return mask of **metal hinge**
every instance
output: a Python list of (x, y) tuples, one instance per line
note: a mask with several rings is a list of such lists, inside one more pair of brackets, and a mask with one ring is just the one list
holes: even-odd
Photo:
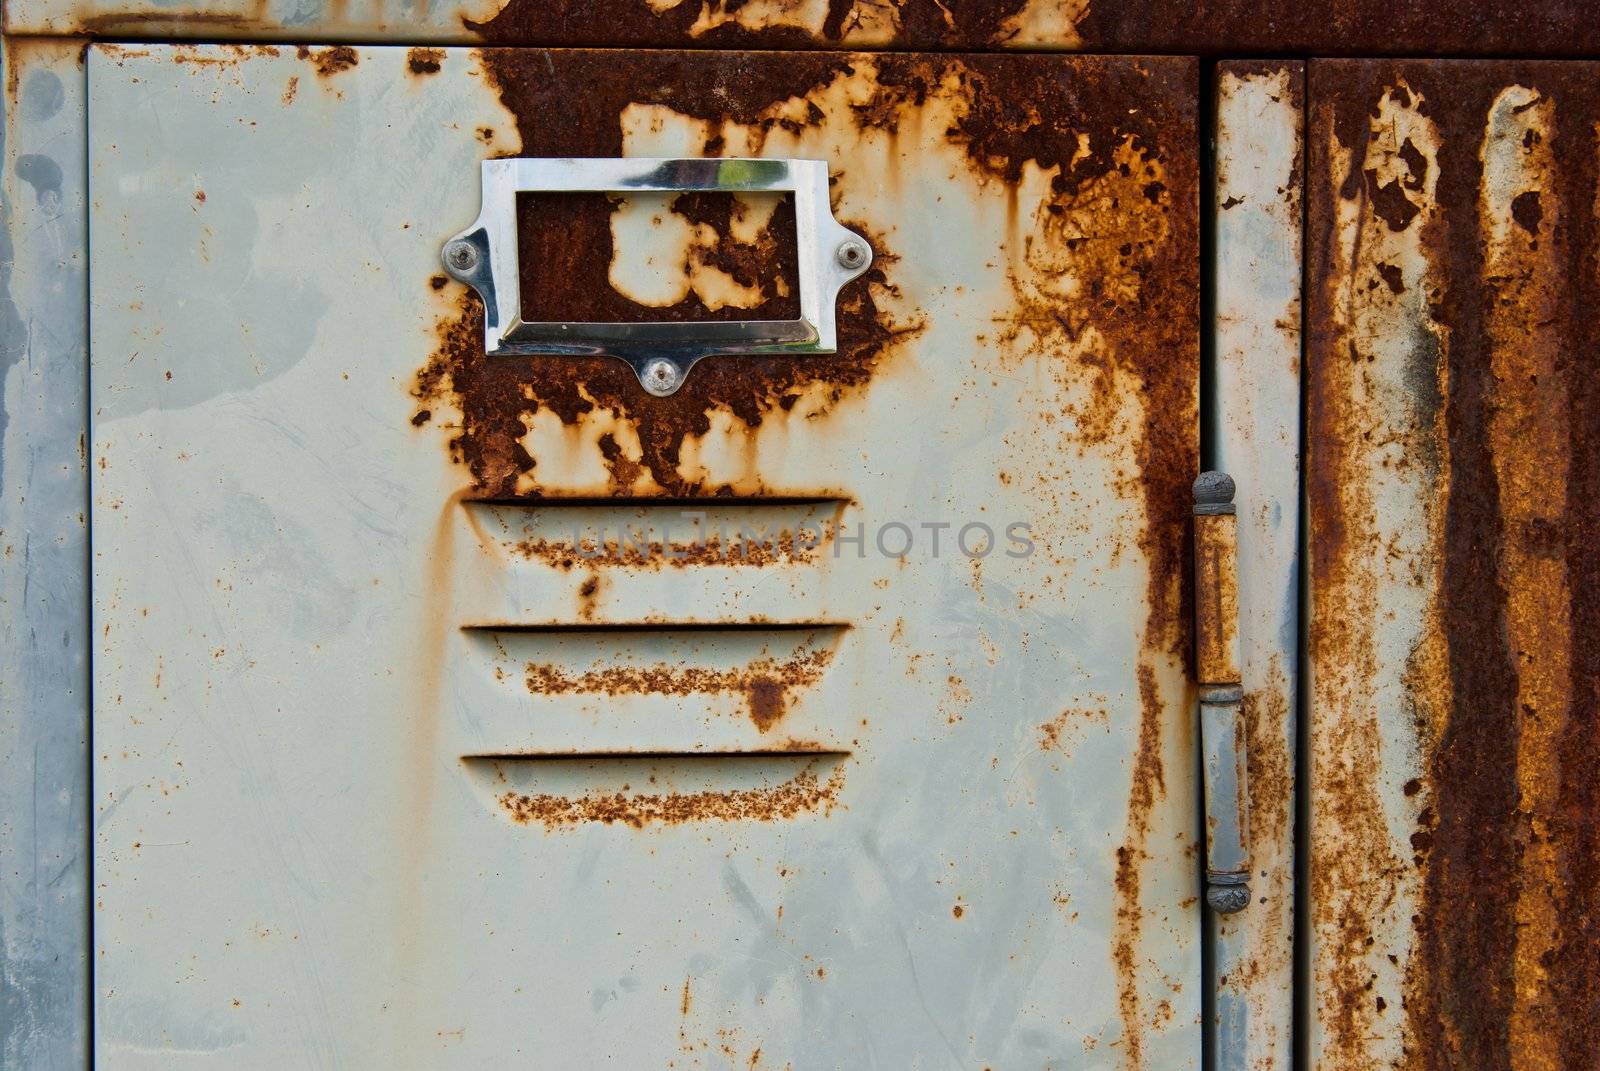
[(1196, 672), (1199, 693), (1206, 835), (1206, 901), (1216, 912), (1227, 914), (1242, 910), (1250, 902), (1249, 815), (1246, 739), (1241, 713), (1242, 697), (1238, 611), (1237, 540), (1234, 481), (1225, 472), (1203, 472), (1194, 484), (1195, 599), (1196, 613)]

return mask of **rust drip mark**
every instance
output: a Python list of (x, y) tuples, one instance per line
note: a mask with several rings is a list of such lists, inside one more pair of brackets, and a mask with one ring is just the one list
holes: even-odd
[(422, 77), (438, 73), (441, 69), (445, 54), (442, 49), (434, 48), (413, 48), (407, 52), (407, 68), (412, 75)]
[(1158, 799), (1165, 795), (1165, 778), (1161, 755), (1161, 720), (1150, 712), (1163, 709), (1151, 666), (1142, 663), (1137, 670), (1143, 711), (1134, 762), (1124, 843), (1117, 848), (1114, 878), (1115, 919), (1111, 955), (1115, 970), (1119, 1010), (1124, 1033), (1122, 1039), (1127, 1068), (1142, 1068), (1146, 1007), (1140, 984), (1144, 909), (1141, 898), (1143, 864), (1149, 859), (1147, 844), (1150, 816)]
[(551, 664), (528, 663), (525, 668), (527, 689), (533, 694), (676, 695), (743, 694), (747, 700), (749, 716), (762, 734), (771, 729), (785, 714), (792, 692), (815, 685), (834, 656), (831, 648), (800, 652), (787, 659), (761, 658), (735, 670), (664, 664), (645, 667), (615, 666), (575, 673)]
[(303, 46), (297, 47), (297, 55), (300, 59), (311, 61), (318, 77), (328, 78), (358, 65), (360, 57), (354, 48), (342, 44), (318, 49)]
[(708, 821), (751, 821), (768, 822), (791, 819), (812, 811), (828, 816), (837, 804), (844, 776), (842, 767), (835, 767), (826, 781), (820, 781), (814, 769), (804, 769), (778, 785), (770, 787), (682, 793), (621, 792), (575, 796), (507, 792), (498, 797), (497, 803), (519, 824), (540, 824), (550, 828), (569, 827), (587, 823), (622, 824), (638, 829), (654, 824), (679, 824)]
[(1506, 591), (1495, 567), (1505, 540), (1500, 488), (1493, 461), (1489, 426), (1496, 388), (1490, 366), (1491, 349), (1482, 296), (1485, 267), (1477, 221), (1483, 166), (1480, 151), (1493, 91), (1482, 80), (1469, 87), (1456, 77), (1441, 82), (1423, 65), (1405, 73), (1428, 103), (1441, 134), (1437, 202), (1450, 231), (1430, 235), (1443, 276), (1437, 319), (1450, 326), (1444, 360), (1451, 474), (1443, 531), (1442, 626), (1452, 704), (1429, 760), (1433, 810), (1421, 831), (1428, 834), (1416, 957), (1409, 972), (1408, 1021), (1425, 1066), (1512, 1067), (1509, 1034), (1517, 934), (1513, 906), (1521, 853), (1516, 826), (1517, 799), (1515, 717), (1516, 671), (1506, 647)]
[[(1310, 901), (1318, 957), (1315, 963), (1320, 1057), (1336, 1069), (1389, 1064), (1403, 1043), (1397, 1023), (1417, 876), (1390, 836), (1390, 819), (1374, 771), (1385, 769), (1382, 718), (1393, 715), (1394, 703), (1379, 700), (1379, 691), (1435, 674), (1444, 656), (1438, 645), (1424, 642), (1436, 629), (1440, 560), (1435, 546), (1450, 472), (1442, 440), (1441, 329), (1427, 299), (1436, 283), (1425, 239), (1437, 226), (1438, 132), (1403, 78), (1363, 85), (1359, 107), (1338, 99), (1340, 88), (1317, 83), (1309, 97), (1318, 105), (1310, 135), (1315, 193), (1309, 202), (1312, 265), (1327, 265), (1308, 305), (1307, 493), (1311, 504), (1311, 662), (1316, 668), (1311, 743), (1314, 808)], [(1371, 190), (1392, 184), (1401, 189), (1419, 177), (1417, 218), (1399, 231), (1372, 206)], [(1449, 701), (1424, 688), (1413, 695), (1404, 714), (1421, 736), (1429, 733)], [(1369, 563), (1382, 560), (1411, 581), (1398, 592), (1383, 592)], [(1384, 650), (1410, 649), (1407, 666), (1384, 665)], [(1420, 797), (1408, 805), (1412, 814), (1426, 803)], [(1381, 513), (1379, 501), (1402, 504)]]

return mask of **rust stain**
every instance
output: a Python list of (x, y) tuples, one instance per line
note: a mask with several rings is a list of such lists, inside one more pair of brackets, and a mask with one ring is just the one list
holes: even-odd
[(799, 49), (841, 46), (890, 46), (900, 48), (977, 47), (1014, 40), (1021, 36), (1019, 21), (1030, 4), (1027, 0), (951, 4), (928, 0), (893, 0), (886, 4), (862, 0), (830, 0), (824, 5), (795, 0), (756, 4), (748, 0), (723, 0), (712, 7), (693, 0), (607, 0), (599, 6), (575, 10), (574, 0), (511, 0), (486, 22), (464, 21), (465, 26), (488, 42), (501, 44), (686, 46), (751, 49)]
[[(840, 297), (840, 353), (797, 358), (708, 359), (697, 364), (684, 387), (667, 399), (647, 396), (626, 364), (611, 358), (487, 358), (483, 351), (481, 307), (473, 295), (460, 294), (461, 313), (440, 323), (437, 355), (417, 374), (414, 392), (419, 407), (437, 411), (440, 402), (450, 402), (461, 415), (451, 445), (453, 456), (468, 468), (479, 495), (506, 498), (540, 494), (537, 461), (521, 442), (535, 414), (551, 413), (569, 427), (597, 414), (631, 425), (641, 456), (609, 464), (613, 494), (646, 493), (669, 496), (759, 493), (764, 488), (706, 484), (703, 479), (680, 471), (685, 441), (710, 432), (713, 412), (727, 412), (751, 429), (775, 414), (784, 415), (807, 390), (821, 386), (825, 399), (821, 407), (808, 409), (807, 419), (822, 417), (831, 403), (867, 383), (876, 364), (906, 330), (881, 324), (870, 292), (859, 280)], [(867, 285), (886, 285), (884, 269), (893, 260), (877, 242)]]
[(200, 36), (195, 32), (209, 33), (224, 30), (248, 34), (271, 34), (276, 28), (266, 17), (265, 4), (257, 0), (254, 14), (244, 14), (198, 11), (114, 11), (77, 18), (73, 36), (157, 38), (179, 36)]
[(1141, 899), (1143, 866), (1149, 858), (1147, 844), (1150, 816), (1158, 799), (1165, 794), (1165, 777), (1161, 754), (1162, 720), (1157, 713), (1163, 708), (1150, 665), (1141, 663), (1138, 670), (1140, 691), (1145, 713), (1141, 720), (1139, 738), (1134, 761), (1127, 827), (1124, 842), (1115, 850), (1115, 927), (1111, 951), (1123, 1031), (1122, 1044), (1127, 1068), (1143, 1068), (1143, 1040), (1147, 1014), (1145, 996), (1141, 988), (1141, 946), (1146, 912)]
[(608, 0), (580, 7), (575, 0), (511, 0), (490, 20), (464, 24), (487, 41), (501, 44), (679, 46), (751, 49), (799, 49), (847, 46), (916, 49), (1050, 48), (1096, 52), (1163, 52), (1235, 55), (1256, 51), (1303, 52), (1324, 55), (1491, 55), (1515, 53), (1579, 56), (1600, 50), (1591, 10), (1580, 0), (1551, 0), (1533, 12), (1508, 0), (1483, 0), (1466, 8), (1424, 4), (1397, 6), (1373, 0), (1315, 0), (1290, 6), (1265, 4), (1260, 0), (1205, 0), (1177, 7), (1155, 0), (1123, 0), (1115, 4), (1065, 0), (997, 0), (991, 3), (953, 3), (936, 0), (829, 0), (825, 5), (793, 0), (778, 3), (726, 0), (711, 6), (692, 0)]
[(1195, 516), (1194, 522), (1197, 620), (1196, 624), (1195, 659), (1197, 680), (1203, 683), (1233, 684), (1239, 681), (1239, 655), (1236, 519), (1234, 515)]
[[(787, 529), (760, 533), (759, 537), (741, 538), (738, 533), (709, 533), (704, 539), (686, 542), (627, 536), (582, 542), (581, 550), (570, 540), (534, 538), (519, 540), (510, 546), (513, 551), (526, 559), (539, 561), (562, 571), (594, 565), (619, 565), (631, 568), (683, 568), (713, 565), (766, 567), (782, 563), (807, 564), (820, 560), (840, 529), (837, 514), (844, 508), (841, 502), (835, 517), (801, 533)], [(413, 418), (413, 424), (426, 423), (432, 413), (422, 409)]]
[[(1313, 589), (1311, 651), (1317, 677), (1399, 674), (1405, 704), (1375, 706), (1369, 731), (1329, 739), (1340, 697), (1318, 685), (1311, 732), (1325, 761), (1314, 766), (1313, 924), (1323, 936), (1317, 977), (1332, 983), (1319, 1011), (1326, 1067), (1373, 1067), (1382, 1037), (1386, 1063), (1418, 1068), (1589, 1067), (1600, 1046), (1600, 841), (1594, 831), (1597, 662), (1578, 638), (1593, 621), (1597, 486), (1595, 390), (1575, 362), (1597, 347), (1596, 329), (1582, 313), (1600, 288), (1595, 258), (1600, 114), (1593, 64), (1313, 63), (1314, 127), (1332, 148), (1313, 160), (1312, 276), (1323, 275), (1310, 310), (1308, 441)], [(1339, 328), (1337, 310), (1358, 293), (1411, 304), (1410, 322), (1434, 325), (1412, 354), (1410, 413), (1391, 401), (1383, 412), (1354, 405), (1370, 351), (1404, 329), (1396, 316), (1359, 335)], [(1382, 457), (1433, 468), (1444, 501), (1423, 545), (1401, 555), (1370, 544), (1380, 524), (1377, 500), (1359, 491), (1360, 467)], [(1413, 585), (1437, 588), (1437, 611), (1420, 622), (1417, 646), (1404, 660), (1376, 641), (1380, 608)], [(1363, 233), (1417, 236), (1412, 268), (1374, 243), (1347, 262), (1329, 258), (1342, 205), (1372, 221)], [(1371, 154), (1384, 144), (1372, 124), (1380, 108), (1418, 115), (1436, 135), (1391, 145), (1388, 161)], [(1372, 783), (1372, 770), (1403, 768), (1410, 760), (1378, 735), (1378, 718), (1399, 718), (1386, 731), (1409, 735), (1421, 760), (1399, 791), (1383, 796)], [(1385, 953), (1403, 965), (1404, 994), (1373, 993), (1370, 964)], [(1384, 818), (1414, 808), (1416, 829), (1397, 843)], [(1373, 861), (1398, 858), (1419, 877), (1391, 882)], [(1386, 422), (1410, 437), (1406, 455), (1387, 455)], [(1357, 875), (1339, 857), (1363, 861)]]
[(355, 67), (359, 62), (359, 54), (352, 46), (336, 45), (317, 49), (301, 46), (297, 50), (298, 57), (304, 60), (310, 60), (318, 76), (326, 78)]
[[(654, 824), (677, 824), (708, 821), (773, 821), (790, 819), (809, 812), (832, 813), (843, 784), (843, 768), (836, 767), (825, 782), (808, 768), (774, 787), (685, 793), (643, 793), (627, 791), (571, 796), (506, 792), (497, 801), (513, 820), (522, 824), (540, 824), (554, 829), (588, 823), (621, 824), (639, 828)], [(688, 1003), (687, 986), (684, 1001)]]
[[(480, 305), (463, 291), (460, 314), (440, 322), (438, 353), (416, 377), (418, 403), (438, 410), (437, 400), (451, 400), (462, 416), (452, 448), (482, 494), (497, 496), (540, 493), (542, 473), (521, 440), (537, 414), (553, 414), (565, 427), (602, 418), (627, 428), (625, 442), (613, 436), (606, 457), (613, 493), (672, 495), (759, 493), (763, 488), (714, 485), (681, 465), (685, 442), (708, 434), (718, 412), (751, 429), (770, 419), (788, 419), (803, 395), (813, 398), (797, 419), (819, 420), (847, 393), (865, 388), (879, 362), (915, 327), (891, 322), (874, 298), (892, 285), (894, 251), (862, 221), (844, 220), (874, 243), (875, 267), (841, 293), (838, 308), (840, 346), (837, 354), (790, 358), (710, 358), (698, 364), (682, 389), (665, 400), (646, 396), (628, 366), (612, 358), (486, 359), (483, 353)], [(523, 154), (559, 156), (621, 156), (624, 114), (630, 107), (657, 106), (694, 118), (793, 129), (797, 121), (777, 106), (832, 78), (847, 61), (842, 57), (811, 56), (754, 62), (747, 58), (667, 53), (512, 52), (488, 49), (481, 54), (484, 67), (517, 122)], [(571, 198), (556, 202), (525, 202), (525, 211), (546, 210), (558, 225), (520, 227), (519, 242), (532, 242), (538, 301), (584, 319), (689, 319), (757, 316), (790, 300), (773, 290), (755, 308), (710, 309), (693, 295), (667, 308), (641, 306), (615, 290), (608, 275), (610, 258), (594, 256), (590, 246), (564, 238), (549, 249), (538, 247), (539, 237), (575, 230), (604, 250), (612, 250), (610, 200)], [(679, 201), (697, 220), (724, 238), (704, 254), (737, 279), (754, 282), (756, 269), (793, 256), (792, 228), (768, 226), (752, 245), (732, 240), (733, 210), (725, 200)], [(703, 152), (717, 155), (716, 133), (707, 133)]]
[(1495, 475), (1500, 490), (1504, 552), (1499, 572), (1505, 587), (1507, 642), (1516, 673), (1515, 721), (1519, 835), (1523, 848), (1514, 916), (1518, 937), (1512, 964), (1513, 999), (1509, 1027), (1511, 1065), (1533, 1071), (1554, 1071), (1561, 1067), (1561, 1010), (1553, 999), (1546, 965), (1561, 931), (1557, 905), (1567, 878), (1558, 845), (1550, 840), (1548, 818), (1558, 805), (1561, 779), (1558, 745), (1566, 724), (1572, 647), (1565, 553), (1560, 546), (1570, 471), (1568, 385), (1561, 336), (1563, 321), (1572, 315), (1563, 287), (1564, 204), (1553, 197), (1548, 213), (1541, 205), (1541, 187), (1554, 184), (1559, 169), (1554, 153), (1554, 101), (1532, 89), (1514, 84), (1499, 92), (1490, 108), (1483, 147), (1478, 227), (1484, 238), (1484, 276), (1489, 299), (1484, 324), (1495, 390), (1487, 421)]
[(407, 52), (407, 68), (412, 75), (425, 76), (438, 73), (441, 69), (445, 54), (442, 49), (434, 48), (413, 48)]
[(784, 716), (792, 692), (816, 684), (833, 657), (831, 648), (800, 652), (786, 659), (761, 658), (735, 670), (664, 664), (643, 667), (617, 666), (574, 673), (554, 664), (527, 663), (524, 677), (530, 693), (542, 695), (583, 694), (625, 695), (630, 694), (692, 695), (717, 694), (744, 694), (748, 704), (749, 716), (763, 734)]
[(1075, 708), (1064, 711), (1038, 727), (1040, 749), (1048, 751), (1066, 751), (1075, 740), (1075, 734), (1081, 731), (1082, 726), (1091, 724), (1108, 728), (1110, 721), (1110, 713), (1104, 709)]
[[(1095, 187), (1104, 206), (1169, 217), (1176, 234), (1194, 222), (1193, 161), (1186, 149), (1158, 167), (1153, 158), (1193, 116), (1183, 114), (1195, 72), (1189, 64), (1073, 61), (1074, 94), (1063, 98), (1052, 65), (1001, 57), (928, 57), (810, 54), (771, 58), (676, 53), (485, 52), (482, 60), (508, 109), (517, 116), (522, 153), (606, 157), (622, 153), (623, 115), (641, 108), (663, 109), (705, 124), (704, 153), (717, 155), (726, 124), (790, 134), (824, 118), (805, 98), (840, 78), (859, 84), (861, 100), (850, 112), (862, 131), (889, 129), (908, 120), (931, 94), (957, 92), (965, 105), (948, 135), (976, 168), (1001, 183), (1019, 181), (1025, 167), (1058, 169), (1051, 185), (1065, 203), (1109, 174), (1130, 187), (1125, 195)], [(867, 388), (878, 365), (918, 331), (917, 323), (898, 323), (880, 309), (876, 295), (893, 292), (896, 256), (889, 242), (866, 220), (843, 220), (873, 242), (875, 267), (840, 295), (840, 351), (803, 360), (771, 358), (711, 359), (696, 367), (684, 389), (668, 399), (648, 399), (623, 363), (609, 359), (484, 359), (477, 301), (462, 292), (460, 313), (440, 321), (438, 353), (416, 376), (418, 406), (435, 413), (448, 402), (461, 414), (451, 448), (486, 496), (538, 495), (542, 486), (536, 460), (522, 440), (539, 414), (553, 414), (565, 427), (600, 419), (626, 428), (608, 452), (613, 493), (674, 495), (760, 492), (759, 480), (744, 488), (712, 483), (682, 464), (684, 443), (705, 435), (719, 413), (750, 429), (770, 420), (822, 420), (847, 395)], [(1143, 460), (1150, 503), (1163, 498), (1173, 448), (1192, 435), (1193, 389), (1170, 361), (1194, 342), (1194, 267), (1181, 242), (1121, 247), (1101, 238), (1078, 261), (1086, 272), (1105, 248), (1123, 280), (1168, 272), (1159, 291), (1123, 290), (1098, 297), (1090, 326), (1116, 338), (1115, 356), (1150, 394)], [(546, 287), (564, 287), (554, 304), (613, 314), (621, 309), (603, 260), (586, 254), (566, 272), (546, 272)], [(1179, 648), (1182, 614), (1170, 596), (1181, 590), (1166, 562), (1172, 510), (1158, 506), (1163, 581), (1162, 616), (1178, 624), (1156, 630)], [(688, 300), (672, 308), (635, 308), (651, 317), (713, 315), (703, 304)], [(578, 209), (591, 215), (586, 227), (604, 245), (610, 230), (599, 208)], [(725, 217), (708, 205), (699, 219), (715, 229)], [(1129, 96), (1159, 101), (1159, 108), (1127, 108)], [(724, 264), (736, 279), (750, 268), (729, 261)]]
[[(409, 13), (416, 25), (405, 34), (510, 46), (670, 48), (765, 50), (856, 48), (907, 50), (984, 50), (1000, 48), (1099, 53), (1165, 53), (1228, 57), (1255, 52), (1366, 56), (1394, 55), (1587, 57), (1600, 51), (1600, 34), (1586, 0), (1548, 0), (1533, 11), (1510, 0), (1478, 0), (1469, 6), (1433, 4), (1392, 5), (1376, 0), (1311, 0), (1291, 6), (1260, 0), (1204, 0), (1177, 6), (1157, 0), (1120, 0), (1116, 4), (1076, 0), (993, 0), (984, 3), (938, 0), (556, 0), (509, 0), (484, 19), (481, 6), (463, 4), (430, 19), (426, 2)], [(240, 35), (343, 37), (381, 33), (383, 26), (335, 1), (316, 21), (287, 26), (263, 0), (253, 0), (247, 12), (186, 11), (73, 11), (49, 26), (49, 31), (78, 36), (201, 37), (223, 29)], [(8, 19), (10, 32), (43, 33), (43, 26), (18, 26)]]

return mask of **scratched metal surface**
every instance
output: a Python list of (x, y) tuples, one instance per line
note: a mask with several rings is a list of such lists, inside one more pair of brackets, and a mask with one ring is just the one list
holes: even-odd
[(1216, 1071), (1275, 1071), (1292, 1066), (1296, 700), (1299, 643), (1301, 278), (1304, 64), (1286, 61), (1228, 61), (1217, 68), (1214, 259), (1215, 315), (1210, 325), (1216, 357), (1208, 416), (1214, 432), (1212, 467), (1231, 473), (1237, 484), (1239, 632), (1249, 779), (1252, 904), (1243, 912), (1216, 919), (1219, 1048), (1230, 1058)]
[(1598, 93), (1593, 64), (1316, 62), (1311, 65), (1308, 475), (1311, 585), (1311, 1039), (1314, 1065), (1326, 1068), (1589, 1068), (1600, 1048), (1600, 912), (1596, 815), (1600, 649), (1594, 642), (1600, 562), (1600, 400), (1590, 364), (1596, 349)]
[(1180, 4), (1163, 0), (739, 0), (204, 0), (16, 0), (5, 7), (7, 33), (79, 35), (142, 39), (276, 39), (568, 46), (636, 46), (722, 48), (1046, 49), (1067, 51), (1228, 55), (1295, 52), (1328, 55), (1494, 55), (1518, 52), (1554, 56), (1591, 56), (1600, 46), (1600, 26), (1586, 0), (1553, 0), (1535, 5), (1506, 0), (1397, 4), (1368, 0), (1311, 0), (1290, 5), (1270, 0), (1209, 0)]
[[(558, 1066), (913, 1066), (1196, 1067), (1200, 1051), (1199, 917), (1185, 529), (1197, 454), (1197, 68), (1186, 59), (713, 55), (99, 46), (90, 53), (94, 331), (92, 340), (98, 1053), (108, 1066), (480, 1066), (490, 1057)], [(438, 273), (439, 242), (476, 214), (481, 157), (528, 155), (801, 155), (830, 161), (837, 217), (873, 240), (874, 269), (842, 296), (837, 357), (703, 362), (672, 399), (648, 399), (621, 361), (484, 359), (476, 301)], [(775, 301), (777, 282), (740, 259), (782, 252), (778, 209), (726, 204), (575, 203), (550, 215), (584, 242), (546, 244), (555, 299), (652, 304), (652, 317)], [(704, 505), (714, 524), (836, 522), (827, 545), (726, 562), (703, 550), (594, 563), (563, 543), (630, 522), (677, 523), (685, 504)], [(885, 523), (989, 521), (1003, 545), (983, 560), (919, 549), (901, 561), (870, 546)], [(1035, 554), (1008, 558), (1003, 526), (1031, 523)]]
[(87, 468), (84, 455), (87, 257), (82, 47), (68, 42), (6, 42), (3, 60), (7, 93), (0, 198), (4, 270), (0, 302), (0, 770), (0, 1032), (0, 1066), (23, 1068), (82, 1067), (86, 1054), (88, 951), (88, 568)]

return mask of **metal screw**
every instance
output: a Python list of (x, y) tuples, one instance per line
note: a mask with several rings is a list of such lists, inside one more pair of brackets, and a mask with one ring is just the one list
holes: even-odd
[(683, 375), (678, 365), (671, 361), (663, 358), (656, 358), (647, 363), (641, 376), (641, 382), (647, 392), (658, 397), (670, 395), (675, 392), (682, 383)]
[(869, 254), (868, 248), (861, 240), (851, 238), (844, 241), (837, 247), (836, 258), (839, 264), (846, 269), (854, 270), (864, 265), (867, 261)]
[(477, 249), (466, 240), (458, 239), (447, 244), (445, 251), (445, 259), (447, 266), (458, 272), (468, 273), (477, 268), (479, 261), (479, 255)]

